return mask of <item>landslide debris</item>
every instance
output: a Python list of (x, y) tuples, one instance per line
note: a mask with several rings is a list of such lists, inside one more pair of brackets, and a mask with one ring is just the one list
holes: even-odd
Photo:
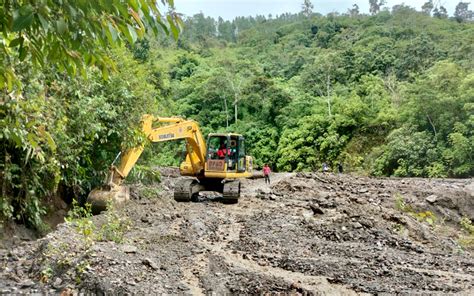
[[(352, 295), (359, 294), (434, 294), (459, 293), (470, 294), (474, 293), (474, 261), (469, 247), (459, 243), (460, 236), (469, 234), (459, 226), (461, 219), (473, 219), (473, 180), (381, 179), (315, 173), (273, 174), (271, 187), (266, 185), (262, 179), (244, 180), (242, 197), (237, 205), (225, 205), (215, 201), (212, 194), (204, 195), (196, 203), (176, 203), (171, 196), (176, 176), (171, 170), (161, 184), (152, 187), (134, 186), (134, 199), (123, 208), (117, 210), (117, 214), (131, 222), (121, 242), (88, 240), (70, 224), (61, 224), (57, 230), (38, 240), (23, 242), (12, 248), (0, 250), (0, 293), (65, 292), (104, 293), (229, 294), (261, 294), (274, 293), (310, 295), (319, 293)], [(96, 229), (109, 222), (103, 213), (93, 218)]]

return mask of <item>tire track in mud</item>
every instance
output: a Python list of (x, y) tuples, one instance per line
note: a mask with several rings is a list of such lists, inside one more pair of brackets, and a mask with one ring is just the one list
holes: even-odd
[(183, 274), (183, 281), (185, 285), (189, 288), (189, 292), (193, 295), (206, 295), (205, 290), (201, 287), (201, 283), (199, 275), (202, 271), (207, 269), (207, 256), (204, 254), (200, 254), (196, 256), (192, 259), (191, 266), (183, 266), (182, 272)]
[[(181, 282), (189, 289), (189, 293), (193, 295), (206, 295), (206, 291), (202, 288), (199, 276), (199, 274), (206, 270), (208, 265), (207, 261), (207, 256), (202, 252), (193, 256), (191, 260), (188, 260), (180, 262), (180, 269), (182, 273), (182, 277)], [(184, 225), (188, 216), (187, 212), (190, 212), (187, 205), (183, 203), (183, 207), (180, 207), (177, 213), (180, 218), (174, 220), (170, 227), (170, 233), (179, 236), (188, 236), (188, 228)], [(201, 244), (197, 244), (194, 248), (202, 248)]]
[[(199, 259), (195, 260), (201, 262), (199, 276), (194, 275), (190, 278), (195, 287), (198, 283), (197, 279), (202, 276), (203, 271), (209, 267), (209, 261), (212, 257), (216, 257), (223, 261), (233, 270), (239, 269), (244, 271), (249, 274), (255, 274), (270, 279), (276, 279), (277, 281), (286, 282), (287, 286), (303, 292), (345, 295), (359, 295), (358, 293), (343, 286), (329, 283), (328, 279), (322, 276), (306, 275), (300, 272), (287, 270), (282, 268), (264, 265), (252, 259), (252, 254), (246, 255), (233, 249), (230, 243), (238, 243), (246, 219), (251, 219), (254, 212), (258, 209), (262, 210), (262, 206), (266, 206), (260, 200), (244, 198), (238, 205), (228, 206), (217, 206), (220, 210), (214, 212), (218, 221), (226, 221), (220, 224), (215, 232), (217, 239), (211, 240), (209, 236), (205, 236), (198, 242), (208, 251), (206, 256), (201, 255)], [(187, 282), (190, 283), (189, 273), (188, 271)], [(208, 262), (203, 264), (203, 259)]]

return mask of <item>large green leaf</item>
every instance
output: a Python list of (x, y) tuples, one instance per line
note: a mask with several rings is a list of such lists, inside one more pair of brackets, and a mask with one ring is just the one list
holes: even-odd
[(110, 32), (113, 43), (114, 42), (117, 40), (117, 32), (113, 25), (109, 22), (107, 23), (108, 31)]
[(13, 40), (9, 43), (9, 47), (15, 47), (23, 43), (23, 37), (19, 37)]
[(172, 34), (173, 32), (173, 37), (176, 39), (178, 39), (179, 35), (179, 29), (177, 28), (173, 19), (169, 14), (167, 17), (167, 18)]
[(49, 28), (49, 24), (47, 20), (40, 14), (38, 14), (38, 18), (44, 31), (47, 32)]
[(25, 29), (31, 26), (33, 19), (34, 15), (32, 10), (28, 12), (26, 13), (28, 14), (24, 14), (23, 15), (21, 11), (14, 12), (12, 31), (17, 32)]
[(59, 34), (63, 34), (67, 31), (68, 27), (67, 24), (64, 19), (58, 19), (56, 23), (57, 31)]
[(137, 39), (138, 36), (137, 35), (136, 31), (131, 25), (127, 25), (129, 35), (130, 35), (132, 42), (133, 43), (135, 43)]

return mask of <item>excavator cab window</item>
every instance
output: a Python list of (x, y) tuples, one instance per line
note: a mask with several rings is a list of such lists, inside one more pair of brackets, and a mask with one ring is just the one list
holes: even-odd
[(233, 171), (237, 169), (238, 163), (238, 137), (236, 136), (230, 136), (230, 140), (228, 149), (227, 158), (228, 170)]
[[(240, 148), (240, 145), (243, 145), (243, 138), (236, 135), (213, 135), (208, 138), (207, 146), (208, 146), (207, 156), (208, 168), (211, 170), (223, 170), (224, 164), (227, 164), (227, 171), (245, 171), (245, 153), (244, 147)], [(244, 156), (242, 159), (241, 155)]]
[(226, 143), (227, 141), (226, 137), (214, 136), (208, 138), (208, 145), (207, 158), (210, 159), (222, 159), (222, 153), (219, 153), (219, 150), (222, 150), (222, 147), (226, 147)]
[(244, 138), (243, 137), (239, 137), (238, 140), (238, 148), (237, 165), (238, 163), (237, 171), (240, 172), (245, 172), (246, 170), (246, 154), (245, 149)]
[(208, 170), (213, 171), (224, 171), (227, 160), (227, 156), (228, 146), (229, 140), (227, 136), (222, 135), (210, 135), (207, 142), (207, 152), (206, 154), (207, 158), (206, 163), (207, 161)]

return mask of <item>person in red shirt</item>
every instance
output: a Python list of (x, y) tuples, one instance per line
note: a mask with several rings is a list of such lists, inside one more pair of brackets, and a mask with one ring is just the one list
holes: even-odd
[(217, 152), (217, 156), (221, 159), (225, 158), (227, 151), (225, 144), (221, 144), (221, 145), (218, 151)]
[(263, 168), (263, 172), (265, 180), (266, 185), (267, 183), (270, 184), (270, 178), (269, 178), (271, 171), (270, 166), (269, 168), (268, 164), (265, 164)]

